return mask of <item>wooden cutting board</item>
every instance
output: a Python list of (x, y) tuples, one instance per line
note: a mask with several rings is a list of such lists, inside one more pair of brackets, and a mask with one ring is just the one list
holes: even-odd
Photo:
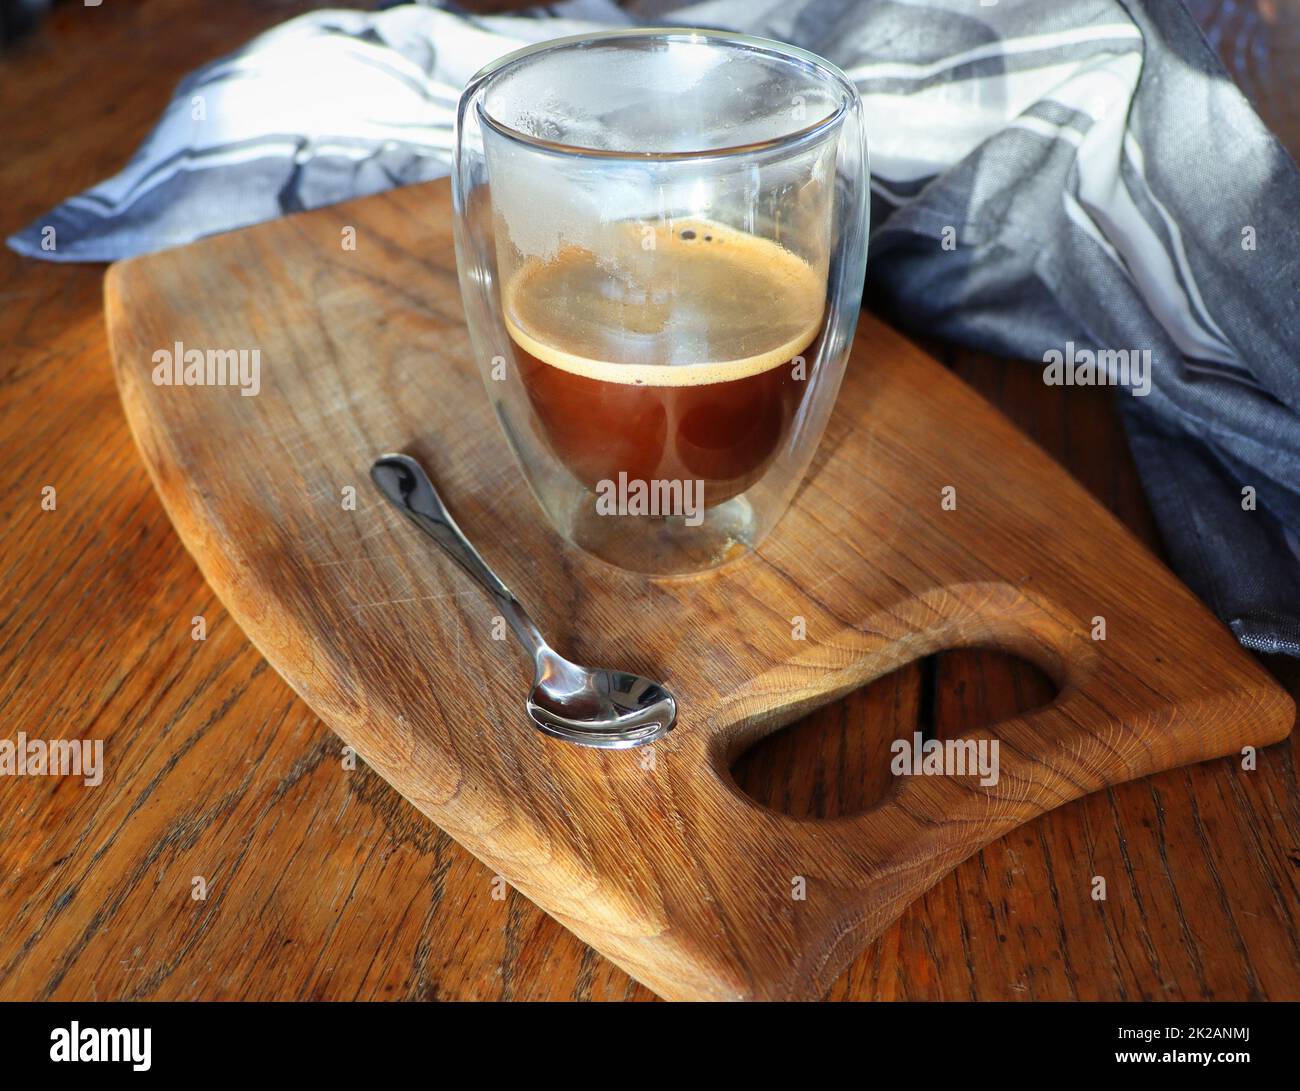
[[(618, 573), (563, 546), (532, 499), (489, 409), (462, 322), (445, 182), (418, 186), (277, 221), (111, 267), (106, 284), (107, 319), (120, 392), (139, 448), (176, 528), (218, 595), (267, 659), (343, 740), (419, 809), (563, 924), (662, 996), (673, 998), (816, 998), (856, 952), (959, 861), (1038, 814), (1102, 786), (1281, 740), (1294, 722), (1294, 705), (1187, 590), (1068, 475), (944, 368), (878, 321), (864, 315), (839, 402), (813, 469), (789, 513), (760, 552), (723, 571), (684, 581), (651, 581)], [(1005, 649), (1039, 664), (1061, 687), (1053, 705), (966, 737), (1000, 744), (1000, 780), (986, 788), (975, 777), (905, 776), (867, 813), (830, 820), (792, 818), (760, 806), (737, 788), (729, 769), (746, 747), (812, 709), (928, 653), (973, 645)], [(367, 479), (373, 457), (398, 448), (424, 461), (460, 524), (567, 656), (663, 678), (682, 706), (678, 729), (650, 750), (600, 751), (567, 746), (530, 728), (522, 706), (532, 669), (512, 643), (492, 638), (492, 608), (457, 568), (386, 505)], [(261, 390), (154, 384), (154, 352), (185, 348), (259, 349)]]

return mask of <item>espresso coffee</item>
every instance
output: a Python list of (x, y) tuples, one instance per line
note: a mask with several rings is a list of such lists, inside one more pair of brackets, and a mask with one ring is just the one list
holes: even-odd
[(529, 259), (507, 280), (501, 301), (519, 373), (545, 440), (570, 472), (590, 490), (615, 481), (702, 481), (704, 506), (714, 506), (741, 493), (758, 480), (784, 441), (808, 386), (823, 324), (826, 294), (825, 273), (773, 241), (704, 220), (680, 221), (658, 229), (632, 224), (617, 225), (600, 241), (600, 253), (579, 245), (564, 247), (547, 260)]

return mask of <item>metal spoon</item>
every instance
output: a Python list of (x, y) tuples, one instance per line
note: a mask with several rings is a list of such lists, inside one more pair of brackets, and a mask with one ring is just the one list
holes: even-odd
[(644, 745), (665, 737), (676, 721), (676, 701), (662, 685), (627, 672), (583, 667), (570, 662), (551, 649), (517, 599), (482, 559), (447, 511), (424, 469), (414, 458), (401, 454), (387, 454), (374, 461), (370, 476), (383, 494), (409, 519), (432, 538), (491, 596), (523, 647), (533, 657), (535, 680), (525, 708), (540, 731), (565, 741), (591, 747), (621, 749)]

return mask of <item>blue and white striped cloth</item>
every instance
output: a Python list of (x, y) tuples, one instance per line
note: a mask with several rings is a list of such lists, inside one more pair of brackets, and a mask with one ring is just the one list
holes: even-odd
[(480, 66), (521, 44), (611, 24), (719, 26), (792, 42), (830, 58), (856, 80), (866, 104), (874, 179), (870, 281), (904, 324), (992, 352), (1039, 361), (1053, 351), (1152, 350), (1150, 395), (1118, 394), (1137, 462), (1176, 568), (1249, 648), (1300, 654), (1300, 174), (1223, 71), (1181, 4), (1168, 0), (719, 0), (682, 7), (656, 0), (575, 0), (516, 16), (470, 17), (423, 4), (401, 4), (379, 12), (319, 11), (288, 22), (183, 80), (157, 128), (119, 175), (69, 200), (8, 241), (19, 253), (52, 260), (105, 261), (176, 245), (204, 235), (447, 173), (458, 91)]

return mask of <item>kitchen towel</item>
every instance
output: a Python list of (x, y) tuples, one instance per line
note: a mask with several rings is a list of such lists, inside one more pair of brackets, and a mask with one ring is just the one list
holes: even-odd
[(684, 25), (725, 28), (787, 41), (828, 57), (850, 75), (864, 96), (872, 165), (873, 221), (868, 276), (902, 324), (991, 352), (1040, 362), (1046, 382), (1115, 383), (1137, 464), (1175, 567), (1248, 648), (1300, 655), (1300, 294), (1300, 174), (1223, 70), (1182, 5), (1174, 0), (715, 0), (683, 7), (660, 0), (574, 0), (518, 15), (476, 17), (426, 4), (400, 4), (377, 12), (319, 11), (296, 18), (185, 78), (154, 131), (120, 174), (57, 207), (8, 241), (21, 254), (56, 261), (107, 261), (180, 244), (201, 236), (448, 173), (456, 97), (477, 68), (522, 44), (610, 25)]

